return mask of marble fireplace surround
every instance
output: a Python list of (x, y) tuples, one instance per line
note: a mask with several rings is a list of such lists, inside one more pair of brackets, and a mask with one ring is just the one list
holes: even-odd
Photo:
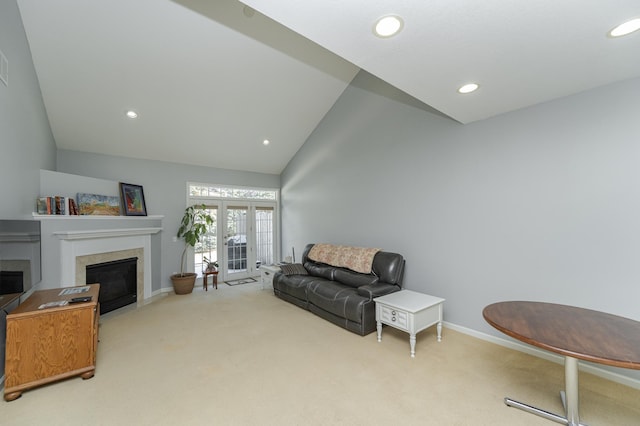
[(151, 245), (151, 235), (158, 232), (163, 228), (128, 228), (126, 229), (103, 229), (75, 231), (60, 231), (53, 234), (61, 240), (60, 250), (61, 270), (61, 278), (63, 283), (72, 283), (77, 286), (85, 285), (86, 273), (86, 266), (111, 261), (137, 257), (137, 299), (139, 304), (152, 296)]

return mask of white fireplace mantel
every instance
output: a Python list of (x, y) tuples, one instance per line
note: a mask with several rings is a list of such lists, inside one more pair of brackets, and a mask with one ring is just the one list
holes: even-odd
[(138, 295), (139, 302), (152, 296), (151, 249), (151, 235), (160, 232), (163, 228), (157, 227), (140, 228), (106, 229), (54, 231), (53, 235), (60, 240), (61, 279), (61, 283), (75, 283), (73, 285), (84, 285), (85, 283), (76, 283), (76, 257), (119, 251), (141, 249), (143, 254), (144, 262), (144, 282), (140, 289), (143, 293)]

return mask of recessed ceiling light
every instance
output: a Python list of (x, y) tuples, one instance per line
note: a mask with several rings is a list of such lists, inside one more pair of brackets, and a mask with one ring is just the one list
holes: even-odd
[(625, 22), (615, 27), (609, 31), (608, 36), (613, 38), (622, 36), (627, 35), (636, 31), (640, 29), (640, 18), (636, 18)]
[(458, 92), (462, 94), (467, 94), (476, 91), (479, 87), (479, 85), (475, 83), (469, 83), (462, 86), (458, 89)]
[(266, 140), (263, 140), (263, 145), (265, 145), (265, 146), (269, 145), (270, 141), (268, 139), (264, 139)]
[(392, 37), (402, 30), (403, 26), (403, 20), (398, 16), (393, 15), (389, 15), (381, 18), (376, 21), (373, 31), (376, 36), (384, 38)]
[(136, 119), (138, 117), (138, 113), (132, 110), (130, 110), (125, 113), (126, 117), (132, 119)]

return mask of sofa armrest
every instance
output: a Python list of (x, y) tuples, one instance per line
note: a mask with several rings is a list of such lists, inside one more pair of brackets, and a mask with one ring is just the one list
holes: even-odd
[(391, 284), (378, 282), (371, 284), (363, 285), (357, 288), (358, 295), (369, 297), (371, 299), (391, 293), (395, 292), (400, 290), (400, 286)]

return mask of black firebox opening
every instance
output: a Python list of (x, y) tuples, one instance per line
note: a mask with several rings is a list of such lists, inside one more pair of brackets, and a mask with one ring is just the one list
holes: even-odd
[(100, 283), (100, 288), (99, 295), (100, 313), (103, 314), (133, 303), (137, 302), (137, 257), (124, 259), (86, 266), (86, 284)]
[(7, 294), (17, 293), (21, 293), (24, 291), (23, 272), (21, 271), (0, 271), (0, 295)]

